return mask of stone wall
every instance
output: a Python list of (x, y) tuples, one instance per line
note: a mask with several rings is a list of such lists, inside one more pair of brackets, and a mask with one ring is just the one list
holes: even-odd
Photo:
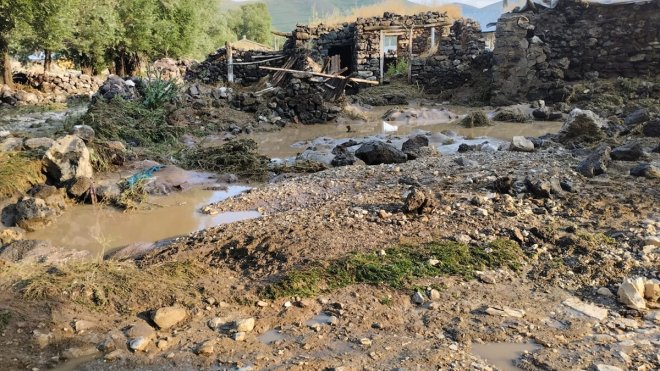
[[(258, 66), (280, 67), (286, 62), (286, 58), (282, 58), (282, 52), (278, 51), (274, 52), (260, 51), (243, 51), (233, 50), (233, 63), (239, 63), (269, 60), (275, 58), (279, 59), (264, 63), (244, 65), (234, 64), (234, 74), (235, 82), (240, 84), (247, 85), (253, 84), (269, 74), (269, 71), (259, 69)], [(208, 84), (212, 84), (220, 82), (226, 83), (228, 70), (225, 48), (221, 48), (213, 54), (209, 55), (207, 59), (200, 63), (195, 63), (188, 67), (185, 75), (185, 79), (191, 81), (199, 81)]]
[(65, 103), (69, 98), (78, 96), (89, 97), (95, 93), (105, 80), (105, 77), (85, 75), (80, 72), (73, 71), (63, 74), (54, 75), (48, 74), (18, 72), (14, 74), (15, 88), (10, 88), (5, 85), (0, 86), (0, 103), (12, 106), (21, 105), (43, 104), (54, 103)]
[(416, 82), (425, 87), (426, 91), (433, 93), (456, 88), (471, 83), (475, 73), (484, 74), (484, 70), (490, 68), (490, 53), (486, 50), (485, 41), (481, 33), (481, 27), (478, 23), (469, 19), (459, 19), (450, 27), (449, 34), (441, 38), (436, 52), (430, 55), (412, 59), (412, 81)]
[(650, 1), (645, 3), (608, 5), (581, 2), (577, 0), (561, 0), (555, 9), (540, 8), (538, 12), (508, 13), (499, 18), (496, 31), (496, 46), (494, 52), (494, 81), (493, 104), (507, 104), (522, 101), (540, 99), (559, 101), (565, 99), (567, 94), (566, 83), (577, 80), (599, 78), (632, 77), (650, 78), (660, 75), (660, 28), (657, 23), (660, 18), (660, 1)]

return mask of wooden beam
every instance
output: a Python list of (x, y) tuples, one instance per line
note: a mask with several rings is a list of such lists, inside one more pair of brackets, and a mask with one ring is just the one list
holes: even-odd
[(290, 38), (288, 37), (292, 37), (292, 32), (285, 32), (275, 31), (271, 31), (272, 34), (278, 36)]
[(312, 72), (295, 70), (289, 69), (270, 67), (263, 66), (259, 66), (260, 69), (290, 73), (298, 73), (309, 74), (313, 76), (332, 78), (344, 80), (348, 80), (354, 82), (369, 84), (377, 85), (380, 84), (376, 81), (362, 79), (342, 76), (340, 75), (333, 75), (329, 74)]
[[(364, 26), (364, 31), (370, 31), (393, 30), (399, 30), (406, 31), (410, 28), (403, 26)], [(420, 25), (414, 25), (414, 27), (419, 28), (442, 27), (452, 25), (448, 22), (438, 22), (434, 23)]]
[(384, 78), (384, 38), (385, 34), (383, 30), (381, 30), (380, 33), (380, 45), (379, 49), (380, 69), (380, 75), (379, 80), (380, 78), (380, 82), (382, 85)]

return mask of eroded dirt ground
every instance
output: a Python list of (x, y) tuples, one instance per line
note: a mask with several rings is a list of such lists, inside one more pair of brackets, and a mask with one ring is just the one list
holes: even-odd
[[(627, 174), (634, 163), (617, 162), (606, 176), (588, 179), (574, 173), (578, 158), (566, 149), (555, 147), (532, 153), (504, 152), (436, 155), (397, 165), (351, 166), (287, 178), (209, 207), (206, 211), (260, 210), (264, 217), (209, 229), (178, 239), (133, 263), (102, 263), (85, 272), (82, 286), (71, 269), (34, 267), (33, 274), (24, 274), (27, 267), (5, 266), (9, 278), (22, 274), (32, 278), (3, 287), (0, 323), (2, 346), (0, 362), (7, 369), (42, 369), (70, 365), (82, 369), (364, 369), (491, 369), (495, 366), (472, 352), (473, 343), (534, 343), (537, 349), (521, 356), (511, 355), (520, 369), (594, 369), (608, 365), (635, 370), (652, 370), (660, 367), (660, 333), (657, 310), (631, 311), (616, 301), (616, 291), (623, 278), (631, 276), (658, 277), (659, 255), (656, 247), (648, 247), (646, 239), (655, 234), (660, 222), (658, 179), (633, 178)], [(384, 284), (357, 283), (335, 288), (319, 286), (299, 296), (268, 288), (297, 272), (305, 272), (311, 267), (326, 267), (356, 252), (382, 257), (389, 248), (450, 240), (478, 246), (497, 239), (509, 239), (519, 244), (523, 253), (518, 270), (505, 267), (476, 273), (477, 278), (457, 275), (416, 277), (397, 288)], [(148, 330), (149, 343), (142, 351), (130, 352), (131, 326), (151, 323), (152, 310), (175, 304), (186, 309), (187, 317), (168, 330)], [(403, 213), (406, 197), (411, 188), (421, 189), (434, 203), (420, 213)], [(563, 182), (548, 195), (534, 194), (524, 183), (525, 179)], [(114, 278), (118, 287), (111, 297), (99, 298), (98, 288)], [(231, 322), (254, 317), (254, 329), (237, 333)], [(506, 195), (499, 186), (505, 176), (510, 178), (512, 190)], [(417, 291), (428, 294), (418, 301), (413, 294)]]

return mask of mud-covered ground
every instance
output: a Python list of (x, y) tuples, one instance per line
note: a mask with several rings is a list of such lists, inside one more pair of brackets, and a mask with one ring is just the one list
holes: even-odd
[[(66, 280), (75, 276), (72, 272), (52, 270), (3, 290), (3, 346), (0, 362), (10, 369), (46, 368), (61, 364), (61, 359), (83, 357), (82, 369), (195, 369), (201, 367), (271, 369), (433, 369), (491, 369), (491, 364), (471, 351), (473, 343), (534, 343), (539, 347), (515, 361), (521, 369), (587, 369), (602, 365), (651, 370), (660, 367), (658, 310), (630, 311), (602, 289), (615, 293), (624, 276), (658, 277), (658, 248), (642, 248), (660, 225), (658, 179), (633, 178), (627, 174), (633, 163), (617, 162), (606, 176), (587, 180), (572, 170), (581, 157), (557, 147), (533, 153), (503, 152), (430, 156), (399, 165), (353, 166), (293, 177), (210, 207), (222, 211), (261, 210), (263, 218), (209, 229), (177, 240), (139, 260), (139, 271), (131, 264), (97, 268), (105, 278), (110, 269), (147, 276), (134, 295), (113, 297), (100, 305), (93, 292), (70, 292), (66, 289), (40, 292), (39, 280), (50, 277), (68, 287), (79, 287)], [(324, 266), (357, 252), (380, 256), (385, 249), (450, 240), (478, 246), (496, 239), (510, 239), (520, 245), (524, 256), (519, 270), (503, 267), (476, 274), (477, 278), (455, 275), (416, 277), (398, 286), (359, 283), (333, 289), (323, 286), (306, 298), (267, 289), (288, 276), (318, 264)], [(168, 330), (150, 333), (146, 351), (130, 352), (130, 325), (152, 323), (149, 311), (175, 304), (187, 309), (186, 318)], [(554, 178), (570, 185), (571, 191), (559, 191), (548, 198), (534, 198), (523, 184), (526, 177), (548, 181)], [(403, 213), (406, 195), (414, 186), (436, 200), (420, 214)], [(154, 269), (184, 262), (191, 265), (184, 272), (159, 281)], [(231, 321), (254, 317), (254, 329), (238, 336), (231, 329)], [(492, 186), (502, 176), (516, 180), (510, 195), (498, 192)], [(411, 294), (428, 288), (436, 291), (417, 304)], [(6, 267), (9, 276), (21, 268)], [(218, 329), (211, 329), (208, 322), (215, 319)], [(585, 302), (588, 309), (576, 309)]]

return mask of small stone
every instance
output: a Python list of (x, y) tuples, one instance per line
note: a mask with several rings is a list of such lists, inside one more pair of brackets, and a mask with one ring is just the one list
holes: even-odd
[(264, 301), (259, 301), (255, 304), (259, 307), (263, 307), (262, 308), (270, 306), (269, 305), (269, 303)]
[(496, 284), (497, 282), (496, 278), (495, 278), (494, 274), (493, 274), (489, 272), (481, 272), (477, 271), (476, 274), (477, 278), (483, 282), (489, 284)]
[(576, 298), (569, 298), (562, 303), (574, 310), (579, 312), (585, 315), (602, 321), (607, 318), (608, 310), (604, 308), (601, 308), (595, 305), (583, 302)]
[(247, 336), (246, 332), (237, 332), (233, 334), (233, 339), (236, 341), (245, 341), (245, 340)]
[(213, 355), (215, 352), (215, 345), (216, 341), (214, 339), (210, 339), (203, 342), (196, 348), (195, 353), (198, 355), (204, 356), (208, 357)]
[(167, 348), (169, 345), (168, 341), (166, 340), (159, 340), (156, 345), (159, 350), (163, 350)]
[(595, 367), (596, 371), (624, 371), (620, 368), (615, 366), (603, 364), (597, 364), (593, 367)]
[(646, 303), (643, 296), (644, 286), (644, 282), (643, 278), (635, 278), (637, 279), (626, 278), (620, 286), (617, 293), (620, 302), (630, 308), (640, 310), (646, 308)]
[(645, 320), (650, 321), (656, 324), (660, 324), (660, 310), (654, 310), (656, 311), (651, 311), (646, 314), (644, 318)]
[(418, 305), (419, 305), (423, 304), (426, 300), (426, 298), (419, 292), (415, 292), (412, 296), (411, 298), (412, 302)]
[(609, 289), (605, 287), (602, 287), (597, 290), (597, 294), (608, 297), (613, 297), (614, 295)]
[(172, 306), (158, 309), (155, 313), (153, 317), (154, 322), (161, 330), (165, 330), (169, 329), (173, 327), (187, 318), (187, 313), (186, 309), (179, 307)]
[(514, 136), (512, 142), (511, 146), (511, 150), (515, 151), (524, 152), (533, 152), (535, 148), (534, 143), (530, 140), (526, 138), (523, 136)]
[(368, 346), (372, 345), (372, 340), (368, 338), (363, 338), (361, 339), (360, 340), (360, 344), (365, 345), (363, 346)]
[(130, 339), (134, 339), (139, 337), (143, 337), (151, 339), (155, 338), (156, 334), (155, 330), (150, 326), (145, 323), (141, 322), (131, 326), (126, 332), (126, 336)]
[(105, 361), (110, 362), (116, 361), (124, 358), (126, 354), (125, 351), (121, 350), (115, 350), (105, 355), (104, 358)]
[(255, 325), (255, 319), (253, 318), (246, 318), (248, 319), (243, 319), (235, 321), (235, 331), (240, 332), (250, 332), (254, 329)]
[(207, 322), (208, 327), (212, 329), (212, 330), (216, 330), (226, 322), (225, 319), (219, 317), (215, 317)]
[(525, 311), (523, 310), (515, 309), (507, 307), (490, 307), (486, 309), (486, 313), (493, 316), (510, 317), (521, 318), (525, 316)]
[(151, 341), (148, 337), (145, 337), (141, 336), (134, 339), (129, 342), (129, 347), (132, 351), (137, 352), (145, 352), (148, 347)]
[(431, 301), (436, 301), (440, 300), (441, 296), (440, 292), (436, 289), (432, 289), (428, 291), (428, 296)]
[(95, 322), (83, 320), (76, 320), (74, 323), (74, 328), (78, 333), (95, 328), (97, 326)]
[(284, 303), (283, 307), (285, 308), (289, 308), (293, 306), (293, 304), (289, 301), (288, 301)]
[(650, 302), (657, 302), (660, 298), (660, 281), (656, 280), (647, 280), (644, 286), (644, 298)]

